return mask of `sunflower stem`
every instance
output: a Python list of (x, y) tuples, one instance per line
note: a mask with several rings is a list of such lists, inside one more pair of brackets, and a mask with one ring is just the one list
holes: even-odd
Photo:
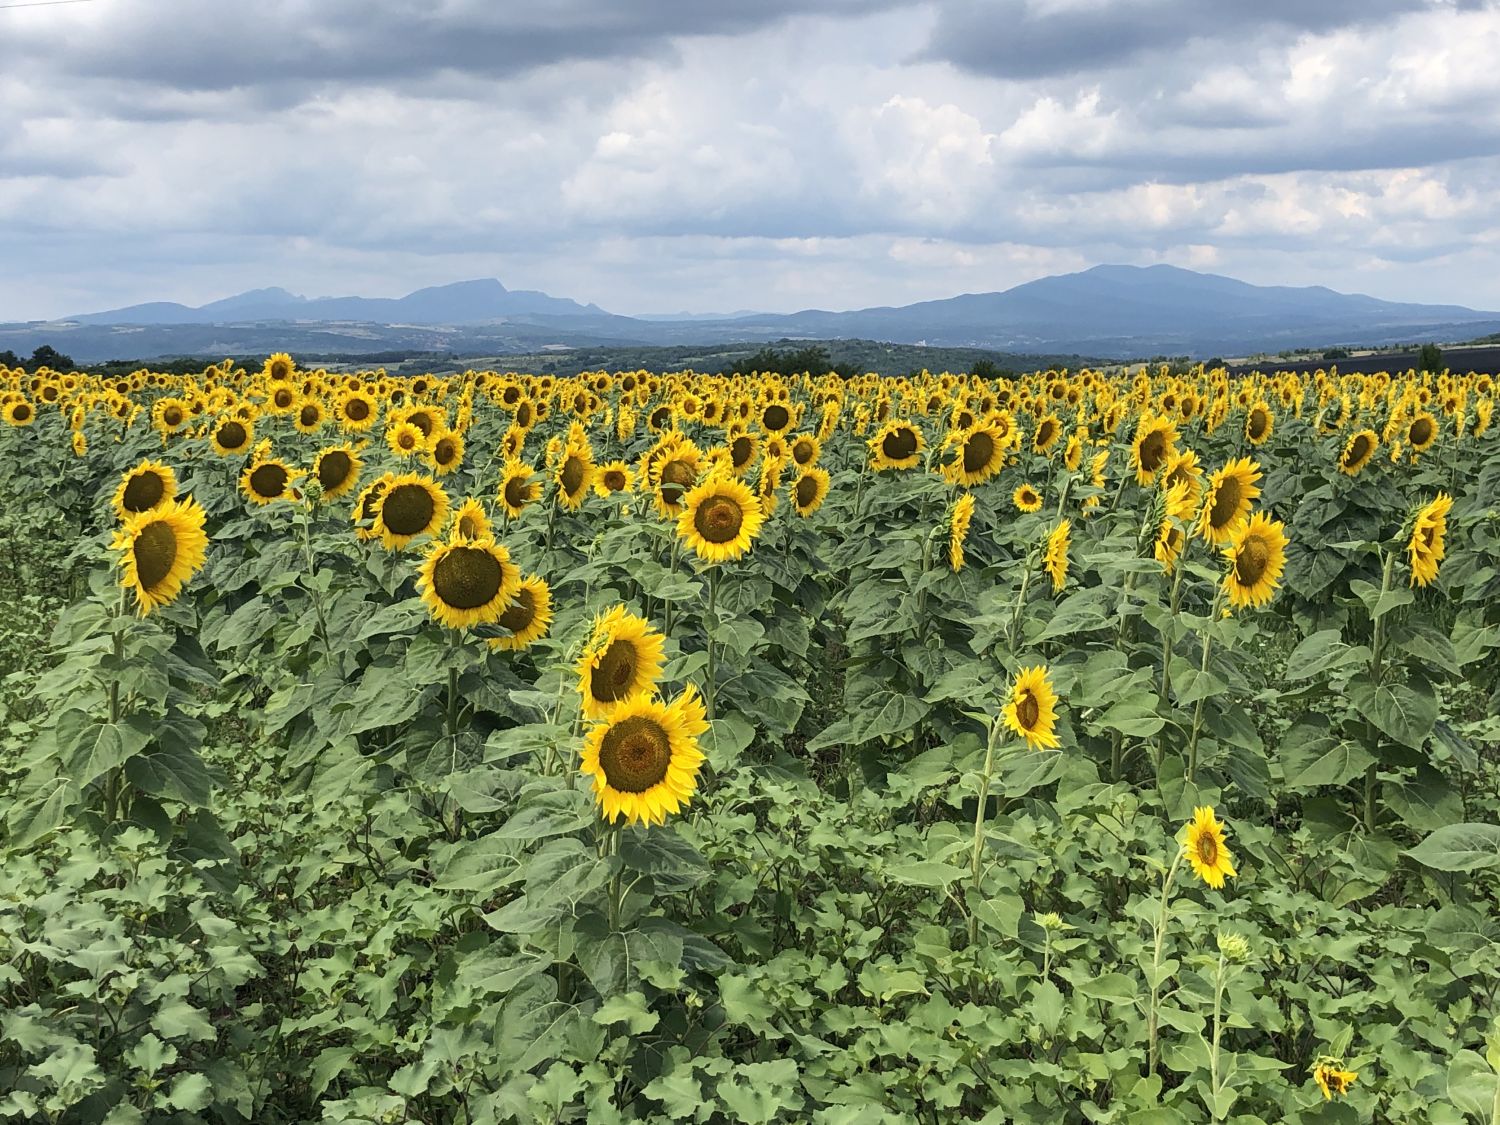
[(1221, 1090), (1220, 1061), (1220, 1049), (1222, 1026), (1222, 1002), (1226, 981), (1226, 955), (1221, 949), (1215, 981), (1215, 991), (1213, 1011), (1213, 1023), (1214, 1027), (1210, 1052), (1210, 1087), (1212, 1103), (1210, 1107), (1213, 1121), (1218, 1122), (1224, 1119), (1219, 1107), (1219, 1098)]
[(717, 718), (716, 657), (713, 635), (717, 622), (716, 610), (719, 566), (715, 564), (708, 567), (708, 603), (704, 623), (705, 644), (707, 657), (705, 702), (707, 706), (707, 715), (710, 721)]
[(1158, 1040), (1161, 969), (1164, 939), (1167, 924), (1171, 889), (1182, 859), (1182, 850), (1179, 846), (1169, 868), (1163, 878), (1162, 889), (1157, 916), (1153, 927), (1154, 935), (1150, 1006), (1148, 1013), (1148, 1078), (1156, 1072), (1158, 1061)]
[(1019, 623), (1026, 596), (1028, 591), (1036, 559), (1036, 552), (1034, 548), (1026, 557), (1021, 583), (1013, 607), (1011, 620), (1007, 633), (1008, 642), (1012, 652), (1016, 648)]
[[(1374, 832), (1376, 827), (1379, 783), (1378, 775), (1379, 763), (1375, 760), (1366, 768), (1363, 790), (1363, 822), (1367, 832)], [(1371, 682), (1377, 685), (1381, 676), (1384, 641), (1384, 613), (1374, 618), (1370, 666)], [(1377, 612), (1391, 586), (1395, 556), (1395, 551), (1384, 551), (1381, 593), (1376, 605)]]
[[(1206, 695), (1200, 694), (1195, 709), (1188, 750), (1187, 779), (1190, 784), (1195, 782), (1198, 743), (1201, 730)], [(1210, 611), (1208, 627), (1204, 631), (1202, 658), (1200, 664), (1200, 676), (1207, 676), (1212, 648), (1212, 634), (1209, 630), (1218, 619), (1224, 598), (1224, 588), (1220, 586)]]
[(313, 602), (316, 617), (317, 633), (325, 659), (332, 657), (333, 653), (329, 638), (327, 624), (321, 599), (312, 587), (316, 573), (315, 558), (311, 542), (311, 523), (313, 507), (312, 502), (304, 502), (302, 506), (301, 528), (303, 551), (307, 575), (306, 591)]
[[(976, 899), (980, 890), (981, 864), (983, 849), (985, 815), (994, 766), (995, 753), (1004, 730), (1001, 716), (996, 715), (991, 723), (988, 735), (984, 765), (981, 775), (975, 819), (971, 864), (971, 888)], [(978, 918), (971, 910), (968, 929), (969, 945), (975, 944), (978, 936)]]

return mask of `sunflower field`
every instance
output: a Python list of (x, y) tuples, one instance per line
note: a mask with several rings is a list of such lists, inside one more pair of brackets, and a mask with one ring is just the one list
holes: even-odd
[(0, 1120), (32, 1122), (501, 1122), (1500, 1123), (1500, 453), (1487, 374), (1228, 375), (1201, 368), (852, 378), (590, 372), (573, 379), (478, 370), (440, 378), (307, 370), (282, 353), (249, 370), (227, 361), (191, 376), (0, 370), (0, 705)]

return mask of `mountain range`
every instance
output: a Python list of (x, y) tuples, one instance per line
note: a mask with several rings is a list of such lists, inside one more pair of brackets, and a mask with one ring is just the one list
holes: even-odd
[(401, 350), (487, 355), (530, 352), (549, 347), (697, 344), (857, 338), (904, 344), (992, 349), (1009, 353), (1066, 353), (1126, 359), (1163, 355), (1235, 355), (1294, 348), (1465, 339), (1500, 331), (1500, 314), (1454, 305), (1399, 303), (1320, 287), (1263, 286), (1164, 265), (1145, 267), (1102, 265), (1076, 273), (1046, 277), (1007, 289), (898, 306), (845, 311), (807, 310), (788, 314), (746, 313), (721, 316), (629, 317), (537, 291), (508, 289), (492, 278), (421, 289), (400, 298), (302, 297), (279, 288), (256, 289), (198, 307), (160, 301), (41, 322), (0, 324), (0, 348), (23, 354), (45, 342), (83, 362), (183, 355), (221, 356), (282, 350), (352, 355)]

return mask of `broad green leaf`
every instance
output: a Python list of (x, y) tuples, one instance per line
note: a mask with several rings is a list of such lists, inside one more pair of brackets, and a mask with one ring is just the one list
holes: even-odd
[(1434, 831), (1415, 847), (1404, 853), (1426, 866), (1441, 871), (1470, 871), (1500, 864), (1500, 825), (1485, 823), (1461, 823), (1447, 826)]

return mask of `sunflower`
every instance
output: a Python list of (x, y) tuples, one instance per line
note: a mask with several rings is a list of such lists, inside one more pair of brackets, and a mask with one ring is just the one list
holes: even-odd
[(1263, 400), (1256, 403), (1247, 413), (1245, 425), (1245, 437), (1254, 445), (1263, 444), (1271, 435), (1274, 425), (1274, 416), (1268, 404)]
[(1425, 587), (1437, 577), (1440, 563), (1445, 555), (1446, 518), (1453, 504), (1452, 497), (1440, 491), (1435, 498), (1417, 512), (1413, 522), (1411, 535), (1407, 548), (1411, 571), (1410, 584)]
[(1081, 428), (1069, 436), (1065, 447), (1064, 458), (1064, 467), (1070, 472), (1076, 472), (1081, 466), (1084, 448), (1087, 438), (1087, 432), (1085, 428)]
[(362, 390), (354, 389), (347, 392), (338, 400), (337, 411), (339, 422), (344, 429), (351, 432), (363, 432), (373, 427), (378, 415), (376, 400), (368, 393)]
[[(521, 574), (505, 548), (486, 538), (476, 541), (434, 542), (429, 548), (419, 569), (417, 587), (423, 603), (437, 622), (452, 629), (496, 623), (521, 587)], [(381, 508), (388, 506), (391, 499), (389, 495)]]
[(323, 425), (325, 418), (325, 410), (322, 403), (316, 398), (306, 397), (299, 404), (296, 411), (294, 425), (298, 432), (309, 434), (317, 432)]
[(184, 500), (166, 500), (151, 509), (126, 515), (111, 543), (111, 549), (121, 552), (121, 587), (135, 592), (139, 612), (143, 616), (176, 599), (184, 584), (203, 566), (208, 540), (204, 530), (205, 513), (195, 500), (190, 497)]
[(596, 468), (593, 486), (595, 493), (603, 498), (615, 493), (629, 493), (632, 488), (632, 474), (630, 468), (624, 461), (616, 460), (600, 465)]
[(1187, 541), (1186, 533), (1180, 525), (1169, 519), (1163, 519), (1154, 544), (1154, 557), (1168, 574), (1172, 573)]
[(1424, 452), (1434, 444), (1439, 434), (1439, 427), (1433, 415), (1426, 411), (1421, 411), (1414, 416), (1408, 424), (1406, 438), (1413, 451), (1419, 453)]
[(912, 422), (901, 420), (885, 422), (868, 444), (872, 454), (872, 467), (878, 470), (894, 469), (899, 470), (916, 467), (925, 446), (921, 430)]
[(450, 506), (448, 495), (432, 478), (413, 473), (408, 473), (391, 478), (380, 500), (376, 516), (376, 524), (383, 546), (388, 549), (400, 549), (422, 534), (436, 534), (446, 521)]
[(1054, 594), (1060, 591), (1065, 583), (1068, 571), (1071, 523), (1068, 519), (1064, 519), (1052, 530), (1047, 539), (1043, 561), (1044, 570), (1051, 577)]
[(440, 431), (435, 431), (429, 441), (425, 458), (430, 467), (440, 476), (451, 473), (461, 464), (464, 454), (465, 441), (461, 434), (446, 428)]
[(1034, 452), (1047, 453), (1058, 441), (1062, 432), (1061, 420), (1054, 414), (1048, 414), (1040, 419), (1033, 440), (1032, 447)]
[(952, 483), (968, 487), (983, 483), (998, 474), (1004, 466), (1008, 439), (996, 427), (982, 423), (966, 431), (960, 431), (955, 439), (959, 448), (953, 461), (943, 467), (943, 475)]
[(1038, 511), (1042, 505), (1042, 499), (1040, 495), (1028, 482), (1016, 488), (1012, 495), (1013, 505), (1022, 512), (1031, 513)]
[(1188, 859), (1195, 873), (1210, 887), (1222, 889), (1226, 876), (1237, 877), (1231, 854), (1225, 844), (1224, 824), (1216, 819), (1213, 806), (1195, 807), (1193, 819), (1185, 826), (1185, 836), (1182, 843), (1182, 857)]
[(655, 502), (659, 514), (664, 517), (674, 517), (680, 514), (684, 495), (696, 482), (700, 474), (701, 456), (697, 447), (691, 442), (684, 439), (673, 442), (657, 459), (648, 479), (654, 480)]
[(951, 570), (957, 572), (963, 568), (965, 561), (964, 548), (975, 505), (972, 493), (965, 492), (955, 504), (950, 515), (948, 556)]
[(1261, 494), (1256, 483), (1262, 475), (1257, 463), (1246, 457), (1229, 462), (1211, 475), (1197, 522), (1197, 530), (1200, 536), (1215, 544), (1227, 543), (1248, 516), (1253, 500)]
[(381, 538), (378, 523), (378, 515), (380, 503), (395, 474), (387, 472), (366, 486), (360, 493), (353, 506), (353, 517), (356, 537), (362, 541), (370, 541)]
[(279, 499), (290, 499), (290, 489), (295, 479), (301, 476), (301, 472), (292, 470), (288, 465), (274, 457), (255, 461), (243, 470), (240, 480), (241, 489), (250, 501), (260, 507)]
[(210, 442), (216, 454), (226, 456), (243, 453), (250, 448), (254, 440), (254, 426), (253, 422), (232, 417), (227, 417), (218, 421), (210, 432)]
[(581, 772), (593, 778), (595, 793), (605, 819), (613, 821), (623, 818), (627, 824), (663, 824), (666, 814), (677, 812), (689, 802), (696, 788), (697, 771), (705, 759), (697, 740), (709, 729), (704, 706), (695, 689), (690, 684), (672, 704), (644, 694), (628, 700), (603, 721), (590, 726), (582, 750)]
[(73, 451), (76, 457), (82, 457), (87, 453), (88, 443), (86, 435), (82, 430), (77, 430), (72, 433), (71, 438), (71, 443)]
[(765, 517), (758, 499), (745, 484), (736, 477), (724, 475), (710, 475), (684, 495), (682, 512), (678, 516), (678, 535), (701, 560), (712, 564), (737, 559), (744, 555), (759, 532)]
[(1225, 578), (1225, 587), (1231, 605), (1237, 608), (1258, 607), (1269, 601), (1278, 585), (1285, 562), (1285, 549), (1289, 541), (1281, 521), (1272, 521), (1263, 513), (1257, 513), (1235, 533), (1230, 545), (1223, 552), (1223, 556), (1230, 565)]
[(1358, 1077), (1358, 1073), (1342, 1069), (1342, 1060), (1321, 1058), (1313, 1070), (1313, 1077), (1326, 1102), (1336, 1097), (1345, 1095)]
[(123, 474), (112, 500), (112, 505), (121, 520), (152, 510), (173, 500), (176, 495), (177, 483), (173, 469), (148, 458)]
[(295, 364), (291, 356), (287, 353), (273, 353), (266, 360), (262, 369), (262, 375), (267, 381), (283, 382), (289, 382), (295, 374)]
[(541, 483), (535, 479), (535, 472), (531, 466), (518, 461), (511, 461), (505, 466), (498, 492), (499, 503), (508, 518), (518, 518), (525, 507), (539, 499), (541, 492)]
[(1371, 459), (1378, 445), (1378, 439), (1373, 430), (1365, 429), (1350, 435), (1343, 449), (1338, 465), (1339, 471), (1351, 477), (1356, 476)]
[(747, 431), (733, 433), (727, 444), (733, 469), (737, 474), (742, 476), (748, 472), (753, 465), (759, 452), (760, 442), (758, 434)]
[(399, 457), (411, 457), (424, 451), (427, 443), (426, 437), (418, 427), (409, 421), (395, 422), (387, 431), (386, 438), (389, 449)]
[(1137, 482), (1142, 485), (1151, 483), (1158, 471), (1169, 465), (1176, 452), (1176, 444), (1179, 434), (1175, 424), (1168, 418), (1143, 413), (1138, 424), (1136, 434), (1132, 444), (1132, 460), (1136, 468)]
[(489, 522), (482, 505), (475, 498), (466, 498), (454, 512), (450, 537), (450, 542), (475, 542), (492, 538), (492, 534)]
[(1032, 668), (1023, 668), (1013, 679), (1009, 699), (1003, 709), (1003, 720), (1012, 732), (1024, 738), (1031, 749), (1056, 749), (1061, 743), (1055, 732), (1057, 697), (1048, 677), (1048, 670), (1043, 664)]
[(586, 447), (569, 443), (564, 451), (556, 471), (559, 500), (566, 510), (575, 511), (581, 509), (585, 498), (592, 485), (596, 470)]
[(362, 462), (353, 448), (346, 446), (335, 446), (322, 449), (314, 462), (312, 473), (322, 487), (324, 499), (335, 499), (351, 491), (357, 483), (362, 467)]
[(798, 515), (805, 518), (811, 516), (823, 503), (828, 493), (830, 485), (830, 476), (827, 470), (815, 465), (800, 474), (792, 486), (792, 503)]
[(491, 649), (505, 651), (518, 651), (528, 647), (548, 632), (552, 619), (550, 588), (542, 578), (531, 574), (523, 579), (519, 589), (498, 620), (499, 625), (509, 630), (511, 635), (490, 640)]
[(821, 455), (821, 443), (817, 438), (809, 434), (800, 434), (792, 440), (790, 446), (790, 455), (792, 460), (796, 465), (805, 470), (815, 464)]
[(579, 678), (578, 686), (583, 714), (590, 719), (603, 719), (634, 697), (652, 689), (661, 673), (664, 656), (665, 636), (651, 628), (646, 621), (617, 606), (596, 621), (590, 640), (577, 666)]
[(780, 402), (769, 402), (761, 409), (760, 420), (762, 429), (769, 435), (781, 434), (790, 428), (794, 420), (792, 413), (788, 405)]
[(1184, 450), (1171, 457), (1160, 483), (1169, 488), (1179, 484), (1185, 485), (1190, 508), (1195, 511), (1201, 500), (1203, 491), (1203, 470), (1194, 451)]
[(5, 406), (4, 415), (6, 422), (13, 427), (22, 427), (31, 425), (35, 421), (36, 413), (34, 408), (30, 402), (23, 398), (17, 398)]

